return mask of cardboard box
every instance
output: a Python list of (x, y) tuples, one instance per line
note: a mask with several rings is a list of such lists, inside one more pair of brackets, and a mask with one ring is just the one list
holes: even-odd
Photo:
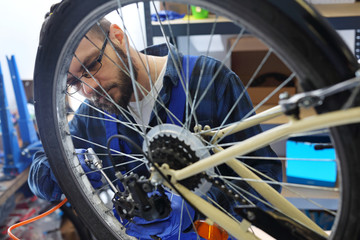
[[(160, 5), (160, 10), (167, 10), (176, 12), (180, 14), (188, 14), (188, 5), (184, 4), (175, 3), (169, 2), (165, 2), (165, 7), (161, 2)], [(189, 8), (189, 14), (191, 14), (191, 10)]]
[[(231, 54), (231, 68), (240, 78), (245, 86), (246, 86), (261, 63), (268, 52), (268, 47), (260, 40), (252, 36), (244, 36), (235, 45)], [(274, 73), (282, 75), (286, 77), (291, 75), (292, 72), (287, 67), (275, 54), (271, 53), (269, 57), (255, 77), (255, 79), (270, 73)], [(264, 98), (266, 96), (274, 90), (281, 82), (275, 79), (271, 79), (269, 78), (260, 85), (254, 86), (250, 85), (248, 92), (253, 103), (254, 104), (260, 103)], [(277, 104), (279, 99), (279, 94), (286, 91), (291, 95), (296, 93), (295, 81), (293, 80), (294, 86), (288, 86), (282, 89), (267, 101), (266, 104)], [(230, 38), (228, 45), (229, 48), (234, 45), (236, 40), (235, 38)]]
[(68, 240), (80, 240), (80, 238), (73, 224), (69, 219), (65, 218), (64, 221), (63, 221), (60, 229), (61, 231), (62, 238)]
[(279, 101), (279, 96), (281, 93), (288, 92), (290, 94), (291, 97), (293, 95), (296, 93), (295, 87), (285, 87), (273, 94), (273, 92), (275, 90), (275, 87), (250, 87), (250, 88), (248, 88), (248, 93), (251, 99), (253, 104), (255, 105), (261, 103), (266, 97), (268, 97), (270, 94), (273, 94), (264, 104), (266, 104), (266, 105), (277, 105)]
[[(246, 84), (252, 76), (264, 58), (268, 51), (268, 47), (260, 40), (254, 37), (250, 36), (244, 36), (237, 42), (232, 52), (231, 57), (231, 69), (240, 77), (244, 84)], [(261, 69), (257, 75), (258, 76), (262, 75), (266, 73), (278, 73), (283, 74), (288, 76), (292, 73), (287, 67), (276, 55), (272, 53)], [(234, 45), (236, 40), (234, 37), (229, 40), (228, 46), (229, 48)]]

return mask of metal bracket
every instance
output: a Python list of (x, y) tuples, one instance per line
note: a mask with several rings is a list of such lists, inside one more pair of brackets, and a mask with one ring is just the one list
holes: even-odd
[(285, 97), (282, 97), (279, 102), (283, 110), (286, 114), (294, 111), (300, 107), (308, 108), (317, 106), (321, 105), (326, 97), (348, 90), (360, 87), (360, 76), (356, 77), (339, 83), (338, 84), (308, 92), (299, 93), (289, 98)]

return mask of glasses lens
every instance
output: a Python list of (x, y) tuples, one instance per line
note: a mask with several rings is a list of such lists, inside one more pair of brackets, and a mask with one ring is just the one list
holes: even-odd
[(71, 95), (74, 94), (80, 90), (80, 87), (72, 86), (68, 85), (67, 88), (67, 93)]
[(72, 79), (67, 81), (66, 90), (69, 95), (70, 93), (70, 95), (75, 93), (79, 91), (82, 85), (82, 81), (72, 74), (70, 72), (70, 74), (72, 77)]
[(95, 74), (99, 71), (102, 66), (102, 63), (98, 61), (94, 61), (96, 62), (92, 63), (90, 67), (86, 69), (84, 69), (82, 76), (83, 77), (87, 78), (91, 78), (95, 76)]

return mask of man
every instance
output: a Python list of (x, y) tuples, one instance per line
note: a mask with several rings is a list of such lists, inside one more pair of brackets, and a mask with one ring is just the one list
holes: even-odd
[[(179, 66), (183, 65), (183, 55), (179, 53), (171, 46), (164, 45), (152, 46), (140, 53), (128, 45), (129, 40), (120, 27), (104, 19), (100, 21), (100, 27), (94, 26), (82, 40), (76, 50), (70, 66), (67, 83), (71, 89), (69, 95), (75, 91), (86, 97), (87, 101), (81, 105), (69, 126), (73, 139), (74, 145), (78, 153), (83, 153), (85, 149), (91, 147), (98, 153), (107, 153), (104, 149), (98, 146), (106, 146), (108, 137), (115, 134), (121, 134), (128, 137), (141, 147), (143, 136), (148, 126), (155, 126), (161, 123), (169, 122), (168, 114), (163, 106), (169, 106), (175, 101), (173, 91), (176, 87), (181, 85), (179, 74)], [(191, 130), (195, 124), (206, 125), (213, 127), (220, 126), (223, 122), (228, 123), (239, 121), (253, 109), (249, 96), (245, 94), (232, 110), (234, 104), (242, 93), (243, 85), (236, 75), (216, 60), (208, 57), (199, 57), (195, 62), (189, 82), (189, 91), (191, 96), (195, 96), (199, 87), (199, 94), (202, 98), (196, 109), (196, 113), (190, 122)], [(195, 210), (188, 206), (190, 218), (184, 218), (180, 223), (181, 197), (167, 193), (171, 202), (172, 212), (168, 217), (149, 222), (137, 217), (127, 227), (127, 233), (136, 237), (149, 238), (156, 236), (165, 239), (171, 239), (176, 237), (180, 227), (181, 232), (191, 230), (191, 220), (198, 216)], [(45, 153), (39, 152), (34, 157), (30, 172), (29, 181), (31, 188), (35, 194), (50, 201), (59, 201), (62, 193), (50, 168)], [(277, 181), (281, 181), (281, 164), (277, 161), (268, 161), (251, 159), (243, 161)], [(226, 210), (233, 214), (236, 203), (231, 197), (224, 195), (217, 187), (212, 187), (207, 195), (219, 203)], [(130, 162), (125, 167), (119, 168), (122, 172), (133, 171), (142, 176), (148, 176), (147, 166), (140, 161), (132, 161), (128, 158), (116, 158), (115, 162)], [(226, 137), (222, 142), (237, 142), (248, 138), (262, 131), (257, 126)], [(129, 154), (139, 153), (132, 145), (124, 140), (110, 142), (113, 149), (117, 149)], [(101, 174), (97, 172), (87, 175), (94, 188), (101, 186)], [(249, 155), (258, 156), (276, 156), (269, 146), (256, 151)], [(257, 194), (245, 183), (233, 180), (233, 183), (252, 193)], [(108, 112), (121, 123), (113, 124), (100, 119), (109, 118)], [(225, 166), (219, 166), (218, 170), (222, 173), (229, 175), (233, 174), (231, 170)], [(83, 160), (83, 154), (78, 154), (79, 159), (85, 171), (90, 171)], [(112, 166), (109, 160), (104, 160), (104, 166)], [(177, 117), (181, 122), (186, 121), (186, 116)], [(114, 179), (114, 174), (109, 169), (107, 173)], [(261, 205), (255, 198), (248, 198)], [(136, 84), (132, 83), (131, 79), (136, 79)], [(201, 76), (201, 82), (197, 79)], [(203, 91), (207, 93), (202, 96)]]

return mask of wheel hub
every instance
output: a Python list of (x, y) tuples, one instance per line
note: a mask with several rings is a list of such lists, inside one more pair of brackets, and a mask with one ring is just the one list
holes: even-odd
[[(201, 140), (189, 131), (179, 126), (168, 124), (155, 126), (147, 135), (147, 142), (144, 141), (143, 150), (152, 156), (152, 160), (160, 166), (165, 163), (169, 165), (171, 169), (178, 170), (183, 168), (211, 155)], [(211, 184), (204, 179), (204, 172), (196, 175), (179, 182), (191, 190), (198, 191), (204, 193), (209, 190)], [(209, 174), (211, 171), (207, 171)]]

